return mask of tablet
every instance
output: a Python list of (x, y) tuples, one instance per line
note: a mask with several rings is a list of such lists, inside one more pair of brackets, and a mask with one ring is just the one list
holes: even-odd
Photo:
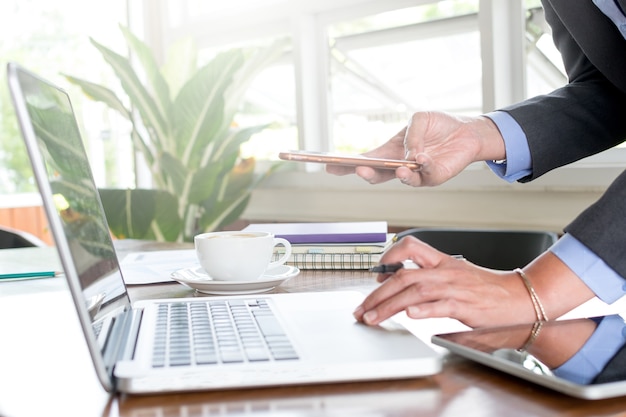
[(320, 163), (334, 165), (355, 166), (367, 166), (379, 169), (395, 169), (402, 166), (410, 168), (412, 170), (417, 171), (421, 169), (421, 165), (413, 161), (378, 158), (373, 158), (360, 155), (350, 155), (326, 152), (304, 151), (293, 150), (289, 151), (284, 151), (279, 153), (279, 158), (288, 161)]
[(601, 399), (626, 395), (626, 323), (620, 314), (601, 317), (559, 321), (539, 322), (523, 325), (493, 328), (484, 328), (454, 333), (436, 335), (432, 337), (432, 343), (446, 348), (454, 353), (498, 370), (571, 396), (586, 399)]

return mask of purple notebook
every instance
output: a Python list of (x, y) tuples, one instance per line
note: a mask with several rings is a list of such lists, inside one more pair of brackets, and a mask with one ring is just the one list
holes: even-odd
[(380, 222), (340, 222), (320, 223), (316, 222), (312, 223), (279, 223), (251, 224), (242, 230), (245, 231), (265, 231), (273, 233), (277, 237), (281, 237), (293, 244), (356, 243), (362, 243), (385, 242), (387, 238), (387, 222), (382, 221)]

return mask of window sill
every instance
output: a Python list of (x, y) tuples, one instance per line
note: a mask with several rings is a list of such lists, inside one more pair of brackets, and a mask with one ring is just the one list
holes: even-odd
[(560, 231), (584, 209), (598, 199), (613, 179), (622, 172), (622, 168), (579, 164), (554, 171), (531, 183), (523, 184), (516, 183), (510, 184), (499, 179), (481, 164), (476, 164), (447, 183), (438, 187), (426, 188), (414, 188), (408, 187), (395, 180), (384, 184), (371, 185), (355, 176), (338, 177), (325, 173), (317, 166), (313, 172), (279, 170), (255, 190), (244, 217), (256, 221), (352, 221), (385, 220), (392, 226), (436, 226), (523, 229)]

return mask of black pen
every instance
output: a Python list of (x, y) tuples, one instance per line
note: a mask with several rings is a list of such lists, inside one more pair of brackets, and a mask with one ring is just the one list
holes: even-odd
[[(401, 262), (392, 263), (388, 264), (381, 264), (373, 267), (369, 269), (370, 272), (383, 273), (394, 273), (401, 269), (418, 269), (421, 267), (413, 261), (409, 259)], [(464, 259), (463, 255), (452, 255), (453, 258), (458, 259)]]

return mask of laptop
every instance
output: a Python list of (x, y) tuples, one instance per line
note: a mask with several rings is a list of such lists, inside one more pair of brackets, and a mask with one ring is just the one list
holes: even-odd
[(9, 85), (18, 119), (60, 258), (97, 375), (107, 391), (139, 394), (285, 385), (410, 378), (432, 375), (441, 370), (441, 356), (429, 346), (400, 326), (370, 327), (357, 323), (351, 313), (364, 296), (357, 292), (339, 292), (261, 294), (132, 301), (129, 297), (68, 95), (57, 87), (14, 63), (7, 66)]
[(607, 315), (607, 316), (532, 323), (523, 325), (484, 328), (432, 336), (432, 343), (448, 349), (452, 352), (495, 369), (574, 397), (586, 399), (602, 399), (626, 395), (626, 320), (620, 315)]

